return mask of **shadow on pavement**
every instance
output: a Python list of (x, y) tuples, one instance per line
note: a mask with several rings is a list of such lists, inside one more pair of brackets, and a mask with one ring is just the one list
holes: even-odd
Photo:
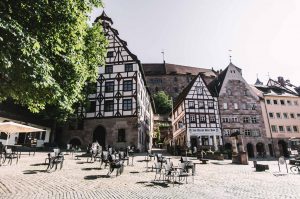
[(85, 176), (84, 179), (87, 180), (95, 180), (99, 178), (110, 178), (110, 176), (108, 175), (88, 175), (90, 176)]
[(99, 167), (94, 167), (96, 168), (82, 168), (81, 170), (87, 171), (94, 170), (103, 170)]
[(31, 164), (30, 166), (41, 166), (48, 165), (48, 163), (39, 163), (35, 164)]
[(160, 182), (146, 181), (140, 181), (135, 183), (140, 184), (144, 184), (146, 188), (147, 187), (159, 187), (166, 188), (170, 187), (168, 183), (164, 182)]
[(135, 171), (131, 171), (133, 172), (128, 172), (134, 174), (140, 173), (141, 172)]
[(45, 173), (48, 171), (44, 170), (27, 170), (23, 171), (23, 174), (34, 174), (41, 173)]

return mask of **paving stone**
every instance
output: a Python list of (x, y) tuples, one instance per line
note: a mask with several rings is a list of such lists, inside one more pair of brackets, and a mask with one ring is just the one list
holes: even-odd
[[(63, 169), (49, 173), (45, 172), (46, 166), (42, 164), (45, 161), (46, 153), (39, 152), (34, 156), (29, 156), (23, 155), (18, 164), (14, 164), (10, 166), (4, 165), (0, 167), (0, 198), (6, 199), (47, 198), (51, 199), (60, 198), (113, 198), (117, 199), (136, 198), (234, 198), (299, 198), (300, 192), (300, 175), (287, 174), (283, 175), (278, 175), (278, 166), (276, 161), (262, 161), (261, 164), (268, 164), (271, 169), (265, 172), (256, 172), (252, 162), (248, 165), (233, 165), (229, 160), (221, 161), (216, 161), (210, 160), (208, 164), (203, 164), (197, 165), (196, 172), (193, 183), (192, 178), (188, 179), (188, 183), (176, 184), (154, 181), (155, 172), (146, 172), (146, 163), (142, 154), (134, 158), (134, 166), (126, 166), (124, 172), (121, 176), (115, 177), (115, 171), (108, 179), (106, 176), (108, 170), (102, 167), (101, 171), (99, 162), (91, 163), (86, 163), (86, 159), (77, 160), (73, 159), (70, 155), (66, 156)], [(179, 162), (179, 157), (171, 157), (176, 166)], [(153, 165), (154, 160), (148, 163), (149, 168)]]

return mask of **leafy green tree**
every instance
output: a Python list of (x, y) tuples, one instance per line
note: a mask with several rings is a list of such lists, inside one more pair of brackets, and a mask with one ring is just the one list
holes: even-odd
[(153, 95), (153, 97), (155, 104), (157, 112), (157, 113), (162, 114), (166, 114), (171, 112), (172, 108), (172, 101), (169, 95), (167, 94), (163, 91), (159, 91)]
[(97, 77), (97, 73), (99, 65), (104, 65), (106, 52), (107, 43), (100, 22), (94, 23), (93, 26), (88, 26), (89, 14), (93, 8), (102, 6), (101, 0), (40, 0), (36, 1), (30, 0), (1, 0), (0, 5), (0, 101), (10, 98), (22, 105), (27, 107), (32, 112), (38, 112), (50, 108), (59, 114), (59, 119), (64, 119), (74, 111), (74, 104), (84, 99), (84, 88), (88, 82), (95, 82)]

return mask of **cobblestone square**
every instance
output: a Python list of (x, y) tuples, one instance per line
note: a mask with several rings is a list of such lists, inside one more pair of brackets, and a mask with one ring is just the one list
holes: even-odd
[[(99, 162), (87, 163), (85, 158), (77, 160), (70, 155), (66, 155), (63, 168), (64, 169), (49, 173), (45, 172), (46, 166), (44, 164), (47, 153), (38, 152), (35, 156), (22, 155), (17, 165), (13, 162), (12, 166), (4, 165), (0, 167), (0, 198), (6, 199), (13, 198), (15, 199), (20, 198), (97, 198), (158, 198), (299, 198), (300, 194), (300, 175), (286, 174), (288, 175), (279, 175), (278, 170), (278, 166), (276, 161), (267, 161), (261, 162), (269, 165), (270, 170), (265, 172), (255, 172), (252, 161), (247, 165), (234, 165), (228, 160), (220, 161), (210, 160), (208, 164), (197, 164), (196, 169), (196, 174), (193, 182), (192, 178), (188, 178), (188, 184), (182, 183), (166, 183), (162, 181), (154, 181), (155, 172), (146, 172), (146, 163), (144, 154), (137, 154), (134, 158), (134, 166), (126, 166), (123, 175), (116, 177), (115, 172), (109, 177), (105, 176), (109, 170), (101, 168)], [(173, 162), (177, 166), (180, 157), (171, 157)], [(155, 164), (153, 160), (148, 163), (149, 168)], [(285, 167), (282, 167), (282, 171), (286, 172)]]

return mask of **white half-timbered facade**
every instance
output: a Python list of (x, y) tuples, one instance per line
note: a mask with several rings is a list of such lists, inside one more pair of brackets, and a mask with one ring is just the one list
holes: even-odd
[(120, 38), (118, 31), (112, 28), (112, 20), (103, 12), (101, 16), (95, 20), (102, 20), (104, 32), (109, 44), (107, 50), (106, 65), (99, 68), (99, 76), (94, 87), (94, 93), (89, 95), (89, 105), (86, 109), (81, 107), (79, 111), (79, 118), (85, 119), (84, 126), (90, 128), (88, 134), (91, 134), (90, 138), (90, 142), (97, 141), (102, 145), (110, 145), (122, 148), (132, 144), (139, 149), (144, 150), (151, 146), (151, 134), (153, 126), (152, 122), (153, 118), (153, 109), (150, 94), (147, 89), (142, 69), (141, 64), (136, 55), (132, 54), (127, 47), (127, 43)]
[(217, 150), (219, 145), (222, 145), (222, 141), (220, 125), (220, 121), (217, 98), (213, 96), (207, 87), (200, 74), (198, 74), (188, 86), (184, 90), (179, 96), (174, 108), (172, 118), (173, 116), (173, 137), (176, 145), (191, 147), (209, 148)]

